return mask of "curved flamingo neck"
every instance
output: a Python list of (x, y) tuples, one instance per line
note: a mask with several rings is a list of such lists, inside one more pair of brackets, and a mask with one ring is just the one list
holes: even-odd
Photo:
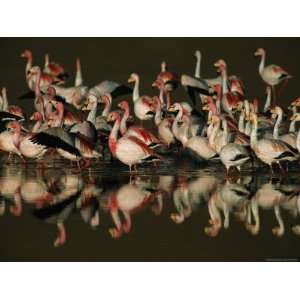
[(42, 124), (42, 120), (40, 119), (38, 120), (37, 121), (34, 125), (32, 129), (32, 133), (38, 133), (40, 131)]
[(57, 126), (59, 127), (62, 127), (63, 126), (64, 118), (64, 107), (62, 103), (59, 103), (57, 106), (56, 111), (57, 109), (57, 124), (58, 122)]
[(3, 88), (2, 91), (2, 96), (3, 102), (2, 107), (3, 111), (7, 111), (8, 109), (8, 105), (7, 92), (6, 88)]
[(296, 120), (292, 120), (290, 123), (289, 130), (290, 133), (295, 133), (296, 132), (296, 128), (295, 123), (296, 125)]
[(107, 117), (111, 109), (111, 103), (110, 99), (106, 99), (108, 100), (105, 100), (105, 106), (103, 112), (102, 110), (102, 115), (103, 117)]
[(178, 123), (180, 119), (181, 121), (183, 114), (183, 109), (181, 105), (180, 104), (179, 110), (176, 116), (172, 125), (172, 129), (174, 132), (174, 130), (176, 131), (178, 127)]
[(160, 88), (159, 99), (162, 106), (164, 103), (164, 92), (163, 88)]
[(277, 118), (273, 131), (273, 137), (276, 139), (280, 138), (279, 137), (279, 127), (282, 121), (283, 115), (283, 113), (281, 109), (280, 108)]
[(227, 67), (224, 67), (221, 74), (222, 76), (222, 91), (223, 95), (228, 93), (228, 88), (227, 84), (228, 80), (227, 73)]
[(261, 60), (259, 66), (259, 72), (261, 75), (265, 67), (265, 63), (266, 53), (264, 52), (261, 56)]
[(118, 117), (115, 121), (114, 125), (109, 136), (109, 140), (108, 145), (109, 143), (109, 148), (112, 154), (115, 156), (116, 152), (117, 143), (118, 137), (118, 133), (120, 126), (120, 121), (121, 123), (120, 116), (118, 116)]
[(258, 123), (256, 115), (252, 125), (251, 133), (250, 138), (250, 142), (251, 148), (254, 148), (256, 146), (257, 142), (257, 127)]
[(299, 129), (297, 136), (296, 142), (296, 146), (299, 152), (300, 146), (300, 131)]
[(92, 108), (89, 113), (87, 119), (87, 121), (91, 122), (94, 126), (96, 122), (97, 105), (97, 101), (95, 101), (92, 106)]
[(27, 61), (25, 69), (26, 76), (27, 74), (32, 67), (32, 60), (33, 62), (32, 57), (32, 53), (30, 53), (32, 52), (28, 53), (27, 57)]
[(271, 105), (271, 89), (268, 89), (267, 91), (267, 95), (264, 107), (264, 112), (267, 112), (269, 109)]
[(21, 129), (21, 125), (17, 122), (16, 123), (15, 122), (16, 126), (14, 130), (13, 138), (13, 142), (16, 147), (19, 148), (20, 142)]
[(83, 83), (82, 73), (81, 68), (81, 64), (79, 59), (77, 59), (76, 62), (76, 69), (75, 84), (76, 87), (81, 86)]
[(134, 88), (133, 93), (133, 102), (135, 102), (140, 98), (139, 89), (140, 80), (138, 76), (137, 76), (135, 80)]
[(223, 131), (224, 137), (227, 142), (228, 139), (228, 125), (226, 119), (223, 119), (222, 122)]
[(195, 71), (195, 75), (193, 75), (197, 78), (200, 78), (201, 74), (200, 76), (201, 72), (201, 54), (197, 55), (196, 56), (196, 62)]
[(244, 120), (245, 122), (245, 117), (243, 111), (240, 113), (239, 119), (238, 128), (240, 132), (244, 133), (245, 131), (245, 124)]
[(40, 86), (41, 76), (41, 72), (39, 69), (36, 76), (35, 89), (35, 94), (37, 98), (40, 94)]
[(157, 101), (157, 107), (154, 119), (156, 127), (157, 126), (159, 126), (159, 125), (162, 121), (161, 106), (161, 102), (159, 101)]
[(47, 67), (48, 67), (49, 63), (49, 55), (47, 54), (45, 54), (45, 61), (44, 66)]
[(124, 113), (121, 120), (120, 127), (120, 131), (123, 136), (126, 133), (127, 129), (127, 121), (129, 117), (129, 107), (127, 104), (124, 108)]
[(218, 132), (220, 128), (220, 120), (218, 120), (215, 125), (214, 125), (210, 135), (209, 138), (209, 143), (212, 148), (215, 148), (215, 139)]

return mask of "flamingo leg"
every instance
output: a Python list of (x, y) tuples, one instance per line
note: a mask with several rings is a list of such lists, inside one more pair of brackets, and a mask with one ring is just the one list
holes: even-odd
[(10, 151), (9, 154), (5, 162), (5, 164), (10, 164), (11, 157), (12, 153)]
[(275, 216), (279, 226), (275, 227), (272, 229), (272, 233), (277, 236), (280, 237), (283, 235), (285, 230), (283, 221), (280, 213), (280, 209), (279, 205), (276, 205), (274, 208)]
[(123, 212), (124, 217), (125, 221), (125, 222), (122, 227), (125, 233), (129, 233), (131, 229), (131, 217), (129, 213), (127, 212)]
[(276, 100), (276, 95), (275, 86), (271, 86), (273, 98), (271, 102), (273, 107), (274, 106), (276, 105), (277, 98)]
[(63, 223), (62, 222), (58, 222), (57, 225), (58, 231), (58, 235), (55, 241), (54, 242), (54, 246), (57, 247), (61, 246), (65, 243), (66, 239), (66, 231)]

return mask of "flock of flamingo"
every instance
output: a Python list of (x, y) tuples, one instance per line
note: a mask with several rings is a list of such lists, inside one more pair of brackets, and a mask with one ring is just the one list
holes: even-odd
[[(77, 164), (79, 170), (93, 166), (94, 162), (104, 158), (105, 151), (110, 152), (112, 159), (118, 160), (129, 167), (130, 172), (136, 171), (136, 165), (144, 163), (158, 163), (172, 154), (188, 153), (191, 159), (199, 161), (221, 161), (229, 175), (232, 168), (240, 170), (243, 165), (261, 162), (269, 166), (273, 172), (276, 165), (285, 173), (288, 169), (289, 164), (298, 163), (300, 147), (300, 130), (297, 134), (296, 125), (300, 118), (297, 108), (300, 104), (300, 98), (292, 101), (289, 107), (292, 113), (290, 119), (286, 120), (284, 110), (276, 101), (279, 96), (276, 86), (285, 84), (292, 76), (280, 66), (274, 64), (266, 65), (266, 51), (260, 47), (254, 54), (260, 58), (258, 73), (266, 84), (266, 101), (260, 112), (257, 98), (251, 101), (246, 98), (244, 84), (239, 76), (229, 75), (226, 62), (221, 58), (213, 64), (217, 74), (215, 78), (203, 78), (201, 72), (201, 51), (195, 51), (196, 63), (194, 75), (179, 75), (168, 70), (166, 62), (161, 62), (161, 70), (151, 86), (158, 92), (153, 96), (143, 95), (140, 90), (140, 76), (133, 72), (127, 80), (134, 86), (106, 80), (91, 88), (84, 85), (80, 61), (76, 60), (76, 74), (74, 86), (68, 87), (64, 86), (69, 75), (60, 64), (51, 61), (46, 54), (44, 67), (34, 65), (32, 52), (26, 49), (21, 56), (26, 59), (25, 78), (32, 97), (35, 111), (30, 118), (30, 122), (26, 122), (22, 108), (8, 103), (6, 88), (2, 89), (0, 100), (0, 149), (9, 154), (6, 163), (14, 162), (16, 154), (25, 165), (28, 160), (35, 160), (44, 166), (49, 164), (49, 157), (61, 157)], [(190, 101), (173, 102), (173, 92), (181, 86), (186, 89)], [(133, 100), (115, 100), (126, 95)], [(98, 112), (100, 106), (104, 106), (100, 116)], [(117, 110), (112, 110), (112, 106), (118, 106)]]

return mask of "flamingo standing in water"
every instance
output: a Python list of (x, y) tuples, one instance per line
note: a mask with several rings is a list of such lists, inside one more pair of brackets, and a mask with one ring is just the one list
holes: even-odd
[(140, 78), (139, 78), (138, 74), (134, 73), (132, 73), (129, 78), (128, 81), (130, 83), (134, 83), (133, 98), (134, 108), (134, 112), (136, 116), (139, 120), (148, 120), (152, 119), (155, 113), (155, 107), (154, 102), (152, 98), (148, 96), (140, 96), (139, 89)]
[(277, 85), (284, 80), (288, 80), (292, 77), (288, 72), (278, 65), (272, 64), (266, 66), (265, 64), (266, 58), (266, 52), (263, 48), (259, 48), (255, 51), (254, 55), (256, 56), (260, 56), (261, 60), (259, 66), (259, 73), (264, 82), (268, 84), (272, 88), (273, 92), (274, 100), (276, 100), (275, 93), (275, 86)]
[(109, 139), (109, 147), (112, 154), (115, 157), (128, 166), (129, 166), (130, 173), (133, 165), (136, 169), (136, 164), (142, 163), (144, 161), (152, 157), (160, 158), (156, 153), (143, 142), (134, 136), (124, 136), (118, 139), (118, 134), (120, 127), (121, 119), (120, 115), (116, 112), (111, 112), (108, 117), (108, 121), (114, 122), (114, 125), (110, 134)]
[(129, 105), (127, 101), (123, 100), (125, 101), (121, 101), (118, 105), (124, 112), (121, 122), (120, 127), (120, 131), (123, 136), (134, 136), (141, 140), (144, 143), (149, 146), (153, 147), (159, 145), (160, 143), (159, 139), (155, 137), (152, 133), (143, 127), (139, 126), (130, 126), (128, 129), (126, 123), (129, 117), (130, 113)]

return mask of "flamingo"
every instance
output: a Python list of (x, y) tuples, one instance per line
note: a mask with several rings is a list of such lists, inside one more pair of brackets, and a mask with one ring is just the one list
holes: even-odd
[(273, 134), (273, 138), (275, 139), (279, 139), (289, 145), (293, 148), (296, 149), (296, 139), (295, 128), (293, 128), (296, 121), (296, 119), (291, 121), (290, 128), (290, 132), (286, 134), (282, 135), (279, 136), (279, 126), (281, 125), (283, 116), (283, 111), (281, 107), (277, 106), (276, 106), (271, 109), (271, 112), (274, 118), (277, 118), (274, 128)]
[(50, 62), (49, 56), (47, 53), (45, 56), (45, 60), (43, 72), (59, 79), (64, 80), (68, 77), (68, 75), (64, 68), (59, 64), (55, 62)]
[(165, 61), (164, 60), (161, 64), (161, 71), (158, 75), (156, 79), (152, 84), (152, 87), (156, 87), (161, 91), (163, 92), (163, 96), (167, 97), (166, 98), (166, 108), (168, 109), (171, 105), (171, 92), (172, 92), (178, 87), (179, 83), (179, 78), (177, 74), (169, 71), (167, 69), (167, 65)]
[(134, 83), (133, 97), (134, 111), (135, 114), (138, 119), (143, 120), (148, 120), (152, 119), (155, 113), (155, 107), (154, 102), (152, 98), (148, 96), (140, 96), (139, 90), (139, 86), (140, 80), (139, 75), (135, 73), (132, 73), (129, 78), (128, 81), (130, 83)]
[(175, 142), (175, 138), (171, 128), (172, 128), (172, 124), (174, 120), (170, 117), (162, 118), (162, 106), (161, 102), (159, 98), (157, 98), (157, 107), (154, 120), (155, 124), (158, 128), (158, 135), (160, 140), (169, 147), (169, 146)]
[(258, 140), (257, 135), (257, 125), (258, 123), (256, 114), (252, 112), (249, 116), (249, 118), (252, 124), (252, 129), (250, 139), (252, 149), (256, 155), (259, 159), (270, 167), (272, 174), (273, 174), (272, 164), (277, 163), (281, 168), (280, 161), (293, 161), (297, 159), (297, 155), (291, 149), (287, 144), (279, 140), (263, 138)]
[(222, 108), (229, 116), (233, 118), (233, 110), (237, 108), (238, 102), (241, 100), (239, 95), (235, 95), (229, 91), (228, 87), (227, 66), (226, 62), (222, 59), (221, 59), (216, 62), (215, 62), (214, 66), (218, 68), (220, 70), (222, 78), (222, 94), (223, 94), (221, 102)]
[(160, 144), (161, 144), (160, 140), (154, 136), (151, 132), (140, 126), (130, 126), (128, 129), (126, 123), (130, 113), (129, 109), (129, 105), (127, 101), (125, 100), (121, 101), (118, 105), (124, 112), (123, 116), (121, 120), (120, 129), (121, 134), (124, 136), (134, 136), (139, 139), (148, 146), (153, 148), (154, 147)]
[(33, 143), (31, 139), (35, 136), (36, 133), (22, 133), (20, 123), (17, 121), (12, 121), (8, 123), (7, 128), (13, 132), (14, 136), (14, 140), (15, 144), (18, 148), (19, 152), (21, 153), (21, 157), (40, 159), (46, 152), (47, 150), (44, 146)]
[(24, 118), (24, 114), (22, 108), (18, 106), (14, 105), (8, 105), (7, 90), (6, 88), (2, 88), (1, 94), (0, 97), (0, 111), (5, 111), (20, 117), (23, 118)]
[(114, 125), (110, 134), (109, 139), (109, 147), (112, 154), (116, 158), (129, 167), (130, 173), (133, 165), (136, 169), (136, 164), (142, 163), (143, 161), (152, 157), (161, 158), (155, 152), (139, 139), (133, 136), (124, 136), (118, 139), (118, 134), (120, 127), (121, 119), (120, 115), (116, 112), (111, 112), (108, 117), (108, 121), (113, 121)]
[(268, 84), (272, 88), (274, 96), (274, 100), (275, 98), (275, 86), (277, 85), (284, 80), (287, 80), (293, 77), (288, 73), (288, 72), (278, 65), (272, 64), (265, 66), (266, 55), (266, 51), (262, 48), (258, 48), (253, 55), (257, 56), (261, 56), (261, 60), (259, 66), (259, 73), (264, 82)]

